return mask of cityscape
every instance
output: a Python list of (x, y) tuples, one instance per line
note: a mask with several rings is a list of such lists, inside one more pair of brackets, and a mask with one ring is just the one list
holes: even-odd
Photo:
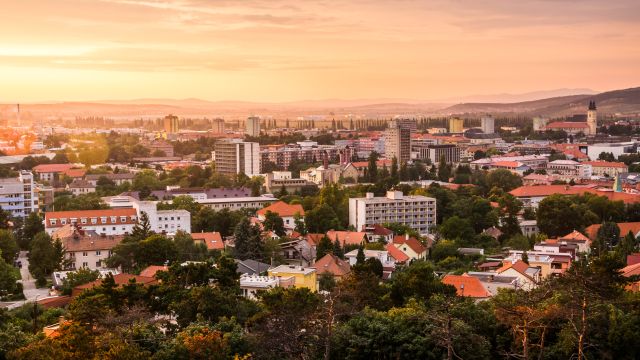
[(626, 1), (405, 1), (368, 0), (336, 2), (156, 0), (37, 1), (3, 3), (0, 27), (0, 184), (0, 359), (9, 359), (569, 359), (640, 359), (640, 110), (640, 2)]

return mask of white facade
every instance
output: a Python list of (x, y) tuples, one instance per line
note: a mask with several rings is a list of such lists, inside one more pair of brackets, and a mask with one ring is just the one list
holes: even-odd
[(195, 200), (200, 204), (216, 211), (227, 209), (231, 210), (250, 209), (259, 209), (278, 201), (278, 199), (271, 196), (260, 196), (258, 197), (248, 197), (226, 198), (215, 198), (199, 200)]
[(186, 210), (157, 210), (157, 203), (150, 201), (139, 201), (131, 203), (141, 217), (143, 212), (146, 213), (150, 224), (151, 230), (160, 233), (165, 233), (168, 235), (175, 235), (176, 232), (181, 230), (187, 233), (191, 233), (191, 214)]
[(489, 116), (485, 117), (481, 117), (481, 128), (484, 134), (492, 134), (495, 132), (494, 125), (495, 121), (493, 117)]
[(625, 154), (634, 153), (638, 150), (635, 149), (636, 142), (625, 142), (623, 143), (602, 143), (592, 144), (588, 145), (587, 150), (587, 154), (591, 160), (595, 160), (599, 158), (600, 154), (604, 152), (608, 153), (612, 153), (616, 159), (621, 155)]
[(260, 135), (260, 118), (255, 116), (252, 116), (247, 118), (246, 123), (246, 129), (245, 133), (250, 136), (255, 137), (261, 136)]
[(245, 142), (238, 139), (230, 139), (232, 140), (220, 141), (215, 146), (214, 160), (216, 167), (216, 171), (223, 174), (232, 176), (242, 173), (248, 176), (260, 175), (261, 160), (259, 143), (253, 142)]
[(9, 212), (14, 217), (25, 217), (32, 212), (38, 212), (38, 197), (35, 193), (35, 185), (32, 173), (27, 171), (21, 171), (17, 178), (10, 178), (0, 179), (0, 206), (3, 210)]
[(349, 198), (349, 224), (359, 231), (375, 224), (394, 223), (398, 223), (406, 225), (417, 231), (421, 234), (428, 234), (432, 228), (436, 225), (436, 199), (419, 195), (409, 196), (405, 196), (399, 191), (388, 191), (386, 197), (374, 197), (372, 193), (367, 193), (366, 197), (362, 198)]
[(113, 236), (130, 234), (138, 219), (136, 212), (132, 209), (108, 209), (104, 210), (84, 210), (72, 211), (50, 212), (45, 213), (45, 231), (50, 235), (60, 228), (68, 224), (76, 224), (84, 230), (93, 231), (101, 235)]

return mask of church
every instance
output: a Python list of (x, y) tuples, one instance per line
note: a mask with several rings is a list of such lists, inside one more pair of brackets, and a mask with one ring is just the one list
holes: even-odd
[(597, 110), (595, 101), (590, 101), (587, 113), (587, 117), (586, 122), (572, 122), (568, 121), (558, 122), (553, 122), (548, 124), (540, 129), (543, 131), (551, 130), (556, 131), (564, 131), (570, 135), (575, 135), (581, 133), (585, 135), (595, 135), (597, 131)]

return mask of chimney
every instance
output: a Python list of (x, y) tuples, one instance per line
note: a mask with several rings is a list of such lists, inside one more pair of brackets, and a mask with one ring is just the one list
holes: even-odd
[(405, 240), (409, 240), (409, 235), (407, 232), (405, 235)]

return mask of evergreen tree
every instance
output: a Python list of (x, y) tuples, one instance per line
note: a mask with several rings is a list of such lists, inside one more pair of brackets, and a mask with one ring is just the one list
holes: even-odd
[(331, 253), (333, 250), (333, 245), (330, 240), (326, 235), (321, 238), (321, 239), (318, 244), (316, 250), (316, 260), (318, 260), (325, 256), (327, 253)]
[(376, 152), (372, 152), (369, 156), (368, 160), (368, 164), (367, 168), (368, 172), (368, 182), (372, 183), (376, 183), (378, 179), (378, 175), (377, 166), (378, 155)]
[(257, 260), (262, 260), (263, 256), (263, 243), (261, 237), (260, 230), (258, 227), (251, 224), (248, 217), (244, 217), (237, 225), (234, 232), (235, 240), (235, 256), (242, 260), (250, 259)]
[(392, 159), (391, 169), (390, 176), (394, 183), (397, 183), (399, 179), (398, 170), (398, 161), (397, 157), (394, 156)]
[(364, 248), (361, 245), (358, 249), (356, 259), (356, 264), (359, 265), (364, 264), (365, 260)]
[(149, 237), (153, 232), (152, 232), (148, 216), (146, 212), (142, 211), (139, 219), (135, 226), (133, 227), (132, 232), (130, 237), (138, 241), (141, 241)]
[(344, 252), (343, 248), (340, 243), (337, 237), (333, 243), (333, 248), (332, 253), (336, 256), (342, 259), (344, 259)]
[(446, 156), (442, 155), (439, 162), (438, 169), (438, 179), (439, 181), (448, 182), (451, 176), (451, 170), (449, 166), (446, 162), (445, 157)]

